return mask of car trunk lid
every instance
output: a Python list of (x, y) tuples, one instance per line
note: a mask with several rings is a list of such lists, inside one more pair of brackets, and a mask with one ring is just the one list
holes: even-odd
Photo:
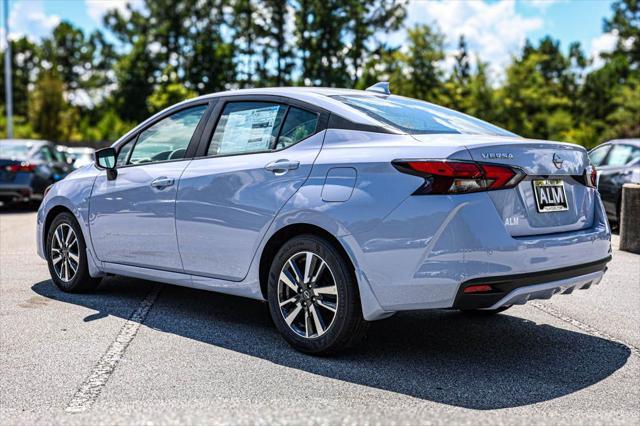
[(522, 170), (527, 176), (514, 188), (487, 192), (503, 221), (506, 229), (513, 237), (519, 237), (567, 232), (592, 227), (596, 200), (596, 191), (586, 186), (585, 175), (589, 162), (586, 150), (580, 146), (559, 142), (553, 142), (512, 137), (464, 135), (419, 135), (415, 138), (422, 141), (430, 140), (439, 143), (453, 142), (464, 145), (471, 159), (478, 162), (506, 165)]

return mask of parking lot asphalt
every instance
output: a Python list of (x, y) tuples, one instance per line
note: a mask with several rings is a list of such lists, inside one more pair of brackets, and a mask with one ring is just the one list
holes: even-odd
[(472, 318), (453, 311), (409, 312), (372, 324), (367, 341), (356, 350), (330, 359), (303, 355), (290, 348), (279, 336), (269, 318), (266, 304), (256, 301), (121, 277), (109, 277), (94, 294), (66, 294), (58, 291), (50, 280), (45, 262), (36, 256), (34, 211), (0, 212), (0, 424), (25, 424), (515, 424), (640, 424), (640, 256), (617, 250), (614, 236), (614, 257), (602, 283), (592, 289), (516, 307), (491, 318)]

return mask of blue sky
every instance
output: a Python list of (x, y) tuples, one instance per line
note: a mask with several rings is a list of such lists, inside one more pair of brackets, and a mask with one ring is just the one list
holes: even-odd
[[(565, 50), (572, 41), (579, 41), (587, 53), (597, 57), (599, 52), (611, 49), (615, 41), (615, 35), (602, 33), (602, 19), (611, 15), (611, 0), (408, 0), (408, 24), (421, 23), (437, 24), (446, 37), (449, 62), (455, 51), (456, 42), (460, 34), (465, 34), (472, 51), (480, 55), (481, 59), (490, 61), (498, 71), (509, 61), (511, 55), (518, 52), (526, 38), (537, 40), (547, 34), (559, 39)], [(31, 37), (38, 38), (49, 33), (52, 27), (62, 20), (68, 20), (88, 31), (101, 27), (101, 16), (111, 7), (123, 8), (125, 1), (115, 0), (10, 0), (11, 35), (27, 34)], [(381, 36), (383, 40), (386, 36), (391, 43), (402, 43), (404, 32)], [(142, 0), (134, 0), (134, 4), (139, 6)]]

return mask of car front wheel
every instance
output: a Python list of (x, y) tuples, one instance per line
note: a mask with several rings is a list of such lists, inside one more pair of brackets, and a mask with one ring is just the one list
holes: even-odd
[(268, 286), (268, 299), (270, 312), (275, 324), (287, 342), (300, 351), (312, 354), (323, 354), (334, 353), (356, 345), (364, 338), (368, 325), (362, 316), (357, 283), (352, 269), (342, 255), (331, 243), (315, 235), (302, 235), (294, 238), (285, 243), (275, 256), (270, 270)]
[(100, 282), (100, 278), (94, 278), (89, 275), (86, 253), (86, 245), (80, 228), (74, 216), (66, 211), (56, 216), (51, 224), (47, 236), (46, 252), (48, 265), (51, 277), (57, 287), (66, 292), (84, 292), (94, 290)]

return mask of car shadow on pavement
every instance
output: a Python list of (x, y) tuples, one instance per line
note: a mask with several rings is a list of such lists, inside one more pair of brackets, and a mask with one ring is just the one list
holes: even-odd
[[(402, 313), (386, 320), (372, 323), (367, 339), (361, 347), (342, 355), (324, 358), (307, 356), (294, 350), (281, 338), (270, 320), (266, 303), (198, 290), (165, 285), (143, 324), (147, 327), (268, 360), (273, 363), (327, 377), (454, 406), (483, 410), (522, 406), (562, 397), (595, 384), (611, 375), (623, 366), (630, 355), (630, 348), (605, 339), (504, 314), (486, 318), (471, 318), (453, 311), (437, 311)], [(110, 315), (127, 318), (132, 311), (121, 306), (130, 306), (157, 283), (119, 277), (109, 277), (94, 294), (68, 294), (60, 292), (50, 280), (33, 284), (32, 289), (41, 296), (86, 307), (98, 312), (87, 317), (86, 321), (97, 320)], [(175, 347), (177, 358), (180, 348)]]
[(30, 202), (28, 203), (8, 204), (4, 204), (0, 203), (0, 215), (5, 214), (28, 213), (35, 213), (38, 209), (40, 203)]

